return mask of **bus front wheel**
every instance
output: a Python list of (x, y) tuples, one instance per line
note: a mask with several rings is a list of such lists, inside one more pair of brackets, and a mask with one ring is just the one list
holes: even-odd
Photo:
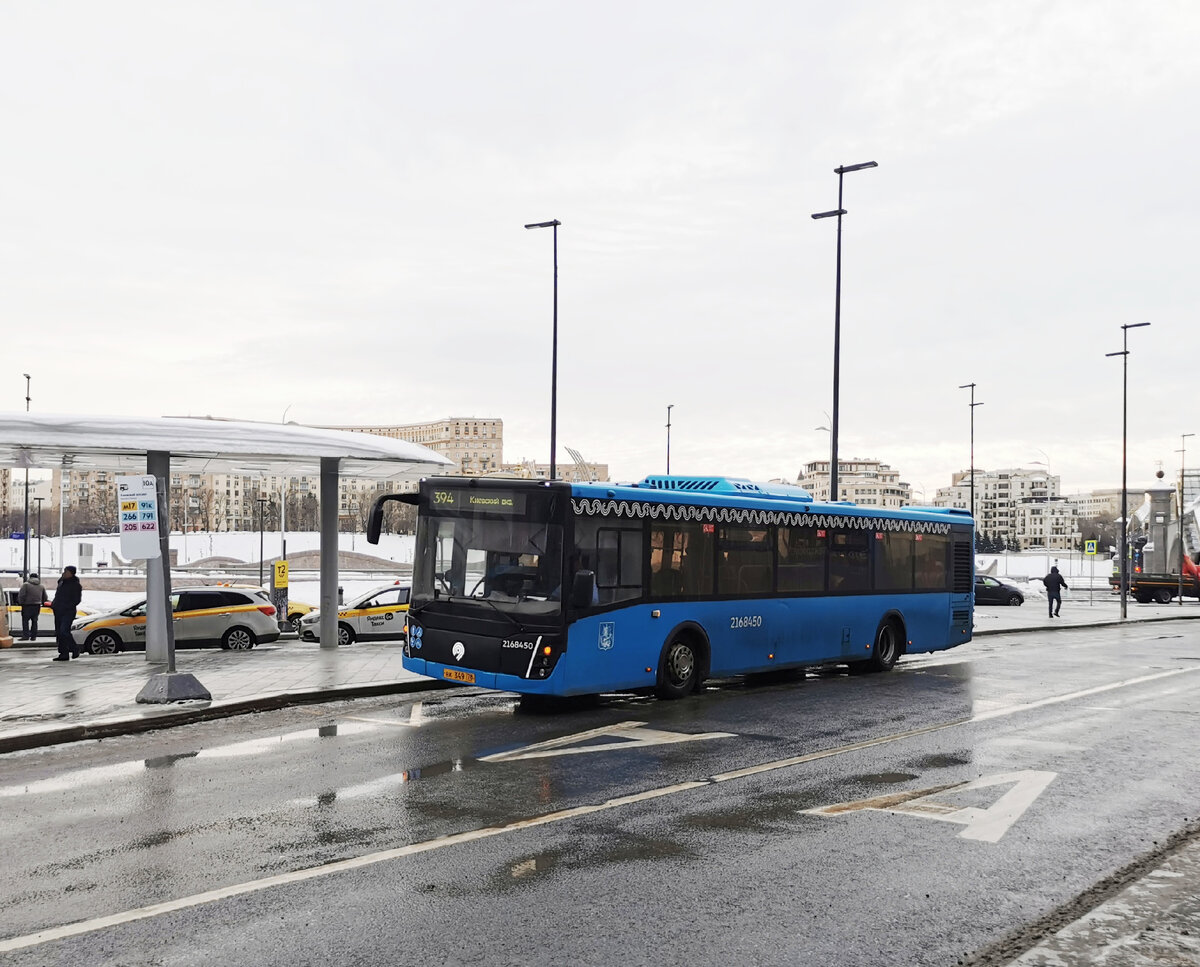
[(684, 697), (694, 691), (698, 683), (699, 675), (698, 655), (691, 642), (681, 637), (675, 637), (665, 646), (660, 659), (658, 681), (656, 692), (659, 697), (667, 699), (675, 699)]

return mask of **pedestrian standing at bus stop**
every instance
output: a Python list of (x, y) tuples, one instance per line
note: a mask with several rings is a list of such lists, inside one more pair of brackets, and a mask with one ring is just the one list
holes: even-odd
[(38, 620), (42, 606), (48, 601), (47, 593), (37, 573), (30, 573), (27, 579), (21, 586), (17, 593), (17, 603), (21, 606), (22, 629), (22, 635), (20, 640), (31, 641), (36, 639), (38, 632)]
[(1049, 617), (1058, 617), (1061, 609), (1061, 590), (1069, 588), (1066, 582), (1059, 572), (1057, 566), (1052, 566), (1049, 574), (1042, 579), (1047, 590)]
[(76, 612), (82, 596), (82, 586), (76, 575), (75, 566), (66, 565), (58, 581), (54, 597), (51, 603), (55, 624), (56, 639), (59, 653), (52, 661), (68, 661), (72, 656), (76, 658), (80, 657), (79, 647), (71, 635), (71, 625), (76, 616)]

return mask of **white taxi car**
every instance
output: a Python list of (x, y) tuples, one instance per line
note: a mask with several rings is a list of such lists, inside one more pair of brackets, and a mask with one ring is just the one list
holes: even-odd
[[(338, 645), (346, 645), (358, 640), (403, 640), (411, 588), (397, 582), (375, 588), (340, 608), (338, 612)], [(299, 633), (302, 640), (312, 641), (320, 639), (320, 610), (313, 610), (300, 619)]]
[[(7, 603), (9, 633), (15, 638), (19, 637), (22, 627), (22, 607), (17, 601), (18, 588), (4, 589), (4, 598)], [(48, 603), (40, 609), (39, 615), (38, 638), (49, 638), (53, 640), (55, 636), (54, 615)], [(95, 609), (76, 606), (77, 617), (92, 614)]]
[[(225, 587), (196, 587), (172, 591), (171, 598), (175, 643), (180, 646), (215, 646), (235, 650), (248, 650), (256, 644), (274, 641), (279, 637), (276, 610), (263, 591)], [(71, 624), (72, 635), (77, 645), (93, 654), (111, 654), (131, 648), (144, 648), (146, 635), (146, 600), (142, 599), (120, 610), (78, 618)]]

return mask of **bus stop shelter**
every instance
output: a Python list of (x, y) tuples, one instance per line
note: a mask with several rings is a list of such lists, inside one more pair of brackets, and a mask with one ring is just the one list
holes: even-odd
[(107, 470), (121, 474), (154, 476), (158, 498), (161, 562), (147, 561), (147, 606), (146, 657), (149, 662), (168, 665), (167, 671), (154, 676), (138, 697), (139, 701), (171, 701), (211, 697), (192, 676), (175, 673), (173, 624), (170, 618), (169, 483), (171, 472), (228, 473), (258, 476), (269, 473), (291, 476), (320, 476), (320, 647), (337, 647), (337, 559), (338, 481), (341, 475), (400, 483), (443, 470), (452, 462), (419, 444), (367, 434), (284, 424), (204, 418), (159, 418), (19, 413), (0, 413), (0, 466), (49, 470)]

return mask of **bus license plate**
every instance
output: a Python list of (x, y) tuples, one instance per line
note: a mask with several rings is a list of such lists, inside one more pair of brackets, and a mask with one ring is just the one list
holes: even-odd
[(474, 673), (453, 669), (443, 669), (443, 678), (459, 682), (468, 683), (475, 683), (475, 677)]

